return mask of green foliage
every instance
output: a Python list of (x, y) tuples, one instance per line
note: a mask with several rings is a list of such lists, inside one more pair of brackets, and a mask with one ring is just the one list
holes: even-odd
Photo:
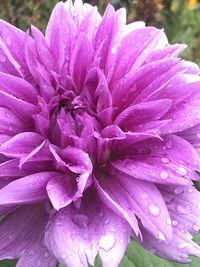
[[(186, 43), (189, 47), (183, 55), (184, 58), (194, 61), (200, 64), (200, 14), (200, 3), (197, 3), (193, 9), (189, 8), (188, 3), (189, 0), (164, 0), (157, 2), (162, 2), (160, 13), (160, 26), (164, 28), (171, 43)], [(0, 18), (4, 19), (22, 29), (25, 30), (29, 28), (32, 23), (44, 32), (49, 17), (52, 9), (59, 0), (25, 0), (27, 1), (19, 0), (1, 0)], [(134, 20), (138, 18), (133, 16), (135, 12), (133, 3), (138, 2), (134, 0), (86, 0), (94, 5), (98, 5), (99, 9), (102, 14), (108, 2), (112, 2), (115, 6), (115, 8), (126, 7), (130, 19)], [(140, 2), (147, 2), (147, 0), (140, 0)]]
[(195, 61), (200, 65), (200, 48), (199, 50), (200, 44), (200, 3), (196, 4), (192, 10), (188, 6), (188, 0), (183, 0), (179, 1), (179, 0), (174, 1), (170, 0), (164, 0), (163, 3), (161, 24), (165, 30), (166, 33), (171, 43), (184, 43), (188, 45), (188, 49), (184, 52), (183, 56), (185, 59)]
[(52, 9), (58, 1), (59, 0), (29, 0), (25, 1), (19, 0), (1, 0), (0, 19), (4, 19), (22, 29), (25, 30), (30, 27), (31, 23), (32, 24), (44, 31), (47, 22)]
[(3, 260), (5, 261), (0, 261), (0, 267), (13, 267), (17, 264), (16, 263), (15, 261), (7, 260)]

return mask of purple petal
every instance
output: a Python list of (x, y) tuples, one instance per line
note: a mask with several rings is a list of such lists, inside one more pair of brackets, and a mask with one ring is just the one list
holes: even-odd
[(33, 124), (32, 117), (36, 110), (35, 105), (32, 104), (24, 101), (13, 96), (12, 95), (1, 90), (0, 91), (0, 104), (1, 106), (9, 109), (19, 117), (19, 119), (26, 123), (29, 127), (31, 129)]
[(19, 177), (26, 176), (28, 173), (28, 171), (21, 170), (19, 167), (19, 160), (17, 159), (11, 159), (13, 160), (9, 160), (0, 164), (0, 175), (1, 179), (3, 177)]
[(87, 74), (84, 86), (84, 95), (88, 103), (91, 110), (91, 111), (96, 112), (98, 113), (107, 108), (110, 108), (112, 103), (111, 95), (110, 94), (105, 76), (102, 71), (98, 68), (93, 68)]
[[(69, 64), (69, 60), (71, 55), (71, 51), (74, 44), (74, 35), (76, 34), (77, 28), (68, 11), (63, 2), (59, 2), (55, 7), (51, 15), (50, 19), (48, 23), (47, 28), (45, 35), (49, 48), (50, 52), (54, 55), (55, 59), (58, 63), (59, 69), (63, 67), (64, 63)], [(59, 22), (62, 21), (62, 24)]]
[(52, 257), (46, 248), (42, 244), (42, 240), (44, 232), (45, 227), (48, 219), (48, 216), (44, 209), (40, 206), (27, 206), (18, 209), (7, 216), (5, 220), (0, 223), (0, 235), (2, 242), (0, 246), (1, 255), (0, 259), (11, 259), (20, 257), (20, 258), (16, 266), (21, 267), (26, 265), (33, 266), (42, 266), (40, 265), (47, 267), (52, 266), (56, 266), (57, 262), (54, 257)]
[[(167, 184), (178, 184), (187, 185), (193, 181), (191, 180), (199, 180), (198, 175), (194, 171), (194, 169), (199, 169), (200, 159), (193, 147), (186, 141), (176, 136), (171, 135), (171, 136), (166, 137), (162, 140), (157, 139), (145, 141), (141, 143), (136, 143), (131, 147), (126, 152), (128, 156), (123, 159), (112, 161), (111, 165), (119, 171), (138, 179), (149, 181), (156, 183)], [(187, 155), (185, 155), (184, 151), (187, 151)], [(130, 157), (131, 153), (133, 157)]]
[(38, 134), (37, 133), (29, 132), (23, 132), (25, 133), (21, 133), (15, 136), (6, 142), (2, 144), (2, 145), (0, 148), (0, 152), (9, 157), (20, 158), (23, 156), (24, 156), (32, 151), (43, 142), (44, 138)]
[(151, 121), (155, 121), (163, 117), (166, 112), (167, 114), (167, 112), (171, 106), (172, 101), (168, 99), (161, 99), (163, 100), (159, 100), (150, 102), (142, 103), (135, 105), (129, 107), (119, 114), (115, 120), (115, 123), (124, 129), (126, 129), (126, 131), (134, 129), (134, 127), (136, 127), (141, 124), (144, 125), (145, 123), (149, 123)]
[[(109, 172), (105, 174), (106, 178), (100, 180), (102, 181), (97, 185), (99, 195), (104, 203), (110, 206), (108, 197), (106, 202), (106, 195), (111, 199), (117, 203), (124, 212), (123, 216), (127, 218), (129, 223), (131, 221), (131, 217), (137, 215), (140, 220), (145, 227), (154, 235), (159, 238), (160, 233), (165, 233), (165, 239), (171, 240), (172, 236), (172, 231), (171, 226), (165, 224), (165, 220), (170, 217), (165, 203), (163, 198), (156, 186), (151, 183), (145, 182), (140, 181), (116, 172), (112, 176)], [(105, 192), (103, 197), (103, 191)]]
[(0, 132), (3, 133), (7, 134), (14, 135), (18, 133), (27, 131), (27, 127), (23, 124), (15, 114), (8, 109), (6, 108), (0, 107)]
[(52, 70), (54, 70), (56, 63), (54, 58), (47, 45), (47, 43), (44, 36), (43, 35), (40, 31), (40, 30), (33, 26), (31, 26), (31, 31), (34, 38), (37, 54), (40, 60), (45, 65), (47, 69)]
[(195, 243), (191, 240), (193, 238), (189, 234), (183, 231), (178, 230), (180, 229), (173, 228), (173, 239), (169, 242), (171, 243), (159, 240), (154, 237), (144, 229), (142, 230), (143, 234), (143, 242), (138, 241), (148, 250), (152, 253), (168, 260), (177, 261), (175, 262), (184, 263), (188, 263), (192, 260), (188, 259), (188, 255), (191, 254), (200, 257), (200, 247)]
[(69, 207), (59, 210), (51, 220), (48, 226), (46, 234), (46, 243), (50, 251), (58, 258), (60, 262), (70, 267), (76, 267), (81, 265), (85, 267), (89, 264), (93, 265), (98, 251), (104, 267), (115, 267), (120, 263), (128, 243), (128, 239), (130, 236), (130, 228), (127, 223), (102, 204), (95, 195), (88, 192), (78, 209), (71, 204)]
[[(25, 39), (27, 39), (27, 41), (31, 43), (32, 39), (28, 37), (26, 33), (6, 22), (2, 20), (0, 22), (0, 29), (1, 37), (0, 46), (4, 53), (4, 57), (6, 58), (6, 63), (0, 65), (5, 65), (1, 67), (0, 68), (4, 72), (18, 76), (24, 77), (29, 75), (29, 71), (27, 67), (26, 66), (26, 62), (25, 58), (24, 47)], [(7, 70), (7, 71), (4, 70), (5, 66), (6, 64)]]
[[(81, 92), (85, 79), (85, 77), (92, 62), (93, 50), (93, 48), (90, 43), (87, 37), (87, 36), (82, 33), (81, 32), (76, 42), (76, 45), (74, 50), (73, 51), (70, 62), (70, 72), (75, 84), (78, 91)], [(81, 57), (81, 62), (80, 60)]]
[(3, 205), (7, 204), (26, 203), (32, 203), (39, 202), (48, 198), (46, 191), (46, 186), (49, 180), (54, 177), (58, 177), (62, 175), (61, 174), (54, 172), (40, 172), (42, 173), (37, 173), (21, 178), (10, 183), (6, 186), (0, 190), (0, 204)]
[(200, 228), (200, 208), (199, 210), (200, 204), (200, 193), (193, 187), (195, 186), (172, 186), (166, 187), (166, 188), (161, 185), (160, 184), (159, 189), (161, 191), (166, 203), (171, 216), (172, 225), (176, 226), (176, 228), (178, 228), (183, 231), (187, 230), (188, 232), (192, 233), (196, 233)]
[(1, 90), (15, 97), (27, 102), (34, 104), (36, 104), (37, 98), (37, 92), (35, 88), (29, 83), (27, 82), (23, 79), (4, 73), (1, 73), (0, 71), (0, 84)]

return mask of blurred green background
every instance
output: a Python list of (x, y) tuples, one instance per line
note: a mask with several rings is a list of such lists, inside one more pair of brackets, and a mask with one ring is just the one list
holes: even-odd
[[(125, 0), (113, 0), (109, 1), (105, 0), (87, 0), (86, 2), (99, 7), (99, 10), (102, 14), (108, 2), (111, 2), (116, 8), (125, 7), (127, 11), (127, 16), (128, 22), (131, 22), (139, 20), (145, 21), (147, 25), (152, 25), (160, 28), (164, 28), (170, 42), (171, 43), (185, 43), (189, 46), (182, 55), (185, 59), (193, 61), (200, 65), (200, 0)], [(1, 7), (0, 10), (0, 18), (9, 22), (26, 31), (30, 26), (32, 24), (44, 31), (52, 9), (59, 0), (0, 0)], [(122, 262), (121, 267), (177, 267), (182, 265), (168, 262), (151, 255), (136, 244), (131, 244)], [(8, 267), (15, 266), (15, 263), (11, 261), (0, 261), (0, 267)], [(193, 263), (184, 265), (190, 267), (200, 267), (200, 259), (193, 259)], [(200, 235), (196, 237), (196, 241), (200, 244)], [(98, 262), (96, 266), (100, 266)]]
[[(167, 35), (171, 43), (185, 43), (188, 45), (188, 49), (184, 52), (183, 57), (196, 62), (200, 65), (200, 0), (109, 0), (87, 0), (87, 2), (98, 6), (102, 14), (108, 2), (111, 2), (117, 9), (124, 6), (127, 10), (128, 20), (130, 22), (137, 20), (143, 20), (149, 25), (156, 26), (160, 28), (164, 28)], [(59, 0), (0, 0), (1, 5), (0, 12), (0, 18), (4, 19), (17, 26), (25, 30), (32, 24), (44, 31), (47, 22), (52, 9)]]

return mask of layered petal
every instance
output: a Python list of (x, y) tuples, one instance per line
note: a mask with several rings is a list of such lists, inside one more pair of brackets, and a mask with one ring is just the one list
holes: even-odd
[[(114, 172), (108, 170), (100, 180), (100, 182), (96, 182), (97, 191), (101, 199), (107, 206), (112, 208), (116, 212), (125, 218), (130, 224), (134, 230), (136, 224), (135, 220), (136, 216), (140, 219), (145, 228), (146, 228), (154, 235), (158, 238), (168, 239), (172, 238), (172, 231), (171, 227), (164, 224), (165, 220), (170, 217), (166, 206), (163, 198), (156, 186), (151, 183), (139, 181), (123, 174), (119, 172)], [(115, 202), (118, 205), (114, 205)], [(136, 236), (138, 233), (136, 231)]]
[(95, 193), (87, 192), (78, 208), (72, 205), (66, 208), (62, 209), (50, 220), (45, 237), (46, 243), (51, 252), (58, 258), (61, 263), (70, 267), (75, 267), (79, 265), (88, 267), (88, 263), (93, 265), (98, 251), (104, 267), (113, 267), (118, 265), (122, 258), (128, 243), (128, 238), (130, 237), (131, 229), (125, 221), (117, 216), (109, 209), (104, 206), (95, 195)]
[(49, 180), (54, 177), (58, 177), (62, 175), (61, 174), (54, 172), (40, 172), (42, 173), (37, 173), (21, 178), (10, 183), (6, 186), (1, 189), (0, 192), (0, 205), (16, 204), (21, 203), (34, 203), (39, 202), (48, 198), (46, 191), (46, 186)]
[[(53, 256), (51, 256), (47, 249), (42, 245), (42, 241), (46, 224), (48, 219), (48, 215), (42, 206), (27, 205), (29, 206), (19, 208), (11, 214), (6, 217), (0, 224), (0, 234), (2, 242), (0, 247), (1, 259), (7, 259), (20, 258), (16, 266), (20, 267), (28, 264), (30, 266), (41, 266), (41, 262), (44, 267), (51, 266), (53, 267), (56, 266), (57, 262)], [(15, 227), (12, 226), (15, 225)]]

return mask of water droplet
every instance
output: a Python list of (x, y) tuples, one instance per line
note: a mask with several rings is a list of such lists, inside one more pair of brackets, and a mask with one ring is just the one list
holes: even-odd
[(168, 173), (164, 171), (163, 170), (160, 174), (160, 177), (163, 179), (167, 179), (168, 177)]
[(187, 189), (188, 193), (191, 193), (195, 190), (193, 188), (189, 188)]
[(67, 254), (62, 254), (62, 256), (60, 256), (64, 259), (67, 258)]
[(124, 243), (124, 240), (122, 239), (121, 238), (119, 242), (122, 244)]
[(159, 207), (155, 206), (157, 205), (151, 204), (149, 207), (149, 209), (150, 213), (154, 216), (158, 216), (160, 214), (160, 210)]
[(172, 220), (172, 224), (173, 226), (177, 226), (178, 225), (178, 221), (174, 220)]
[(173, 144), (172, 140), (169, 140), (166, 144), (166, 145), (168, 149), (172, 148)]
[(115, 237), (111, 235), (106, 235), (102, 237), (101, 237), (99, 241), (99, 247), (106, 251), (108, 251), (112, 249), (115, 244)]
[(166, 239), (165, 235), (160, 231), (158, 233), (158, 238), (163, 241), (167, 240)]
[(197, 204), (198, 209), (200, 209), (200, 203)]
[(112, 232), (116, 232), (116, 230), (113, 226), (110, 230)]
[(197, 138), (200, 138), (200, 133), (197, 133)]
[(184, 189), (182, 188), (176, 188), (174, 191), (175, 194), (179, 195), (183, 193), (184, 191)]
[(105, 220), (104, 224), (106, 225), (110, 223), (110, 220), (106, 219), (108, 220)]
[(168, 159), (164, 157), (161, 159), (162, 163), (166, 164), (170, 162), (169, 159)]
[(176, 173), (182, 176), (188, 175), (187, 174), (188, 172), (187, 171), (184, 167), (179, 167), (176, 169)]
[(127, 160), (126, 162), (125, 160), (125, 167), (129, 170), (133, 170), (136, 166), (131, 160)]
[(169, 225), (173, 224), (172, 223), (171, 219), (169, 218), (166, 219), (166, 224)]
[(196, 117), (199, 121), (200, 119), (200, 115), (199, 113)]
[(114, 45), (111, 49), (111, 54), (115, 54), (118, 48), (118, 45)]

